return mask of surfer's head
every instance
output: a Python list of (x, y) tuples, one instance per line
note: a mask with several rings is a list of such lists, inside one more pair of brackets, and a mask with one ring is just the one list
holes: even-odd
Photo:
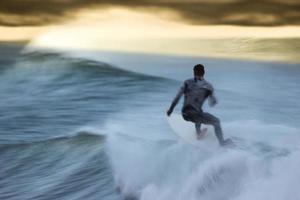
[(194, 72), (194, 76), (196, 76), (203, 77), (205, 73), (204, 66), (202, 64), (198, 64), (194, 66), (193, 70)]

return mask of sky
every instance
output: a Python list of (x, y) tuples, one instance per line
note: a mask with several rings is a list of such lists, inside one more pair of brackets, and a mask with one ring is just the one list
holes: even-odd
[(300, 0), (10, 0), (10, 1), (0, 1), (0, 24), (8, 26), (36, 26), (59, 22), (70, 19), (78, 12), (82, 9), (93, 9), (91, 8), (105, 9), (111, 7), (119, 7), (157, 11), (168, 10), (173, 11), (180, 15), (184, 21), (194, 24), (222, 24), (255, 26), (300, 25)]
[[(290, 53), (298, 50), (300, 34), (300, 0), (294, 0), (157, 0), (11, 0), (9, 1), (0, 1), (0, 41), (12, 41), (25, 40), (30, 41), (31, 46), (55, 48), (92, 49), (100, 50), (140, 52), (166, 54), (193, 55), (191, 56), (204, 55), (227, 56), (226, 53), (242, 57), (249, 56), (258, 58), (266, 57), (261, 52), (257, 52), (264, 43), (258, 41), (268, 41), (269, 49), (264, 48), (263, 52), (270, 51), (270, 59), (291, 60)], [(281, 45), (287, 48), (287, 53), (282, 53)], [(270, 40), (276, 40), (280, 42), (270, 44)], [(292, 55), (294, 61), (296, 56)]]

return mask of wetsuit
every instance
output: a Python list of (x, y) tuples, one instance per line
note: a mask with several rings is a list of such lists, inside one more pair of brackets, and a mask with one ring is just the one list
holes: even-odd
[(199, 134), (201, 123), (206, 124), (212, 125), (214, 127), (215, 133), (220, 143), (224, 142), (220, 121), (218, 118), (206, 112), (203, 112), (202, 108), (203, 102), (208, 98), (210, 106), (216, 105), (217, 101), (214, 95), (214, 90), (212, 85), (203, 78), (192, 78), (184, 81), (172, 103), (169, 110), (172, 112), (175, 107), (179, 101), (182, 95), (184, 94), (184, 101), (182, 109), (182, 115), (185, 120), (189, 121), (194, 122), (196, 126), (197, 132)]

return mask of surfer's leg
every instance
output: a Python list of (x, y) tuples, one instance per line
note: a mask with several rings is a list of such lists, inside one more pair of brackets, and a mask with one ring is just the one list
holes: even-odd
[(199, 139), (206, 133), (204, 132), (202, 132), (201, 129), (201, 113), (200, 113), (192, 107), (191, 106), (187, 106), (182, 110), (182, 114), (183, 118), (187, 121), (190, 121), (195, 123), (195, 127), (198, 140)]
[(205, 128), (201, 129), (201, 122), (195, 122), (196, 133), (197, 135), (197, 139), (201, 139), (206, 136), (207, 130), (207, 128)]
[(201, 139), (203, 135), (203, 133), (201, 131), (201, 123), (200, 122), (196, 122), (195, 125), (197, 137), (197, 139)]
[(195, 125), (196, 131), (198, 135), (201, 134), (201, 123), (200, 122), (196, 122)]
[(202, 118), (201, 116), (202, 120), (201, 118), (202, 123), (212, 125), (214, 128), (216, 136), (220, 144), (222, 144), (224, 141), (223, 134), (221, 126), (220, 121), (218, 118), (211, 114), (207, 113), (202, 113)]

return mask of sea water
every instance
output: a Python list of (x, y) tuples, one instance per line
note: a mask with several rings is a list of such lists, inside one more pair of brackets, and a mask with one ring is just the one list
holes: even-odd
[[(300, 118), (300, 65), (294, 64), (230, 60), (196, 57), (182, 57), (125, 53), (70, 50), (60, 51), (24, 47), (24, 51), (18, 56), (6, 57), (13, 62), (1, 62), (0, 79), (0, 199), (101, 199), (186, 200), (202, 199), (207, 200), (295, 200), (300, 199), (300, 193), (298, 188), (300, 184), (299, 160)], [(214, 85), (218, 106), (211, 108), (205, 105), (204, 109), (220, 118), (225, 137), (235, 138), (239, 142), (239, 148), (227, 149), (218, 147), (217, 145), (196, 147), (182, 141), (173, 133), (167, 122), (165, 113), (177, 91), (185, 79), (192, 77), (192, 66), (201, 62), (206, 68), (205, 78)], [(179, 113), (181, 108), (181, 101), (174, 112)]]

